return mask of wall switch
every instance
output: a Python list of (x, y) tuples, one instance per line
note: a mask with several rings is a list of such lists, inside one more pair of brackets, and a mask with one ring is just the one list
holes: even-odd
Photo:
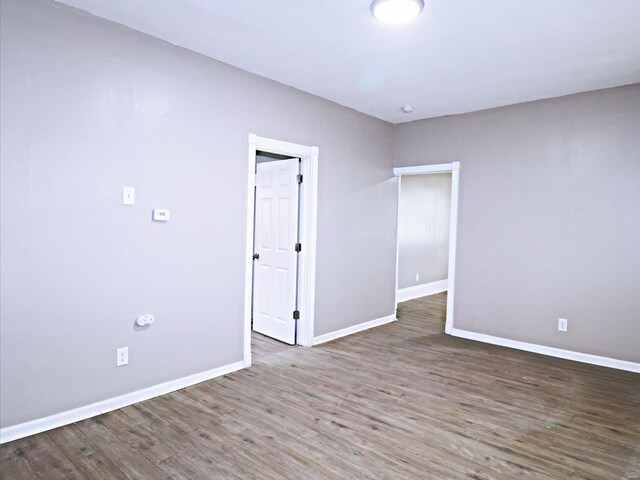
[(128, 363), (128, 347), (117, 348), (117, 367), (127, 365)]
[(419, 282), (420, 278), (420, 274), (416, 274), (415, 277), (415, 281), (418, 282)]
[(123, 187), (123, 195), (122, 204), (125, 205), (135, 205), (135, 188), (133, 187)]
[(563, 318), (559, 318), (558, 321), (558, 331), (563, 332), (567, 332), (568, 330), (568, 320)]

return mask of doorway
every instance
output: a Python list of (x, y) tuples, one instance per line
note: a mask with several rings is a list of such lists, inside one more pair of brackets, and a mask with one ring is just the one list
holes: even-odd
[(298, 280), (299, 222), (299, 204), (301, 181), (299, 158), (270, 154), (268, 152), (256, 151), (256, 171), (254, 229), (252, 319), (252, 331), (290, 345), (296, 344), (296, 320), (299, 314), (297, 307)]
[[(394, 168), (394, 173), (398, 177), (398, 230), (396, 258), (396, 310), (399, 302), (441, 293), (446, 291), (446, 310), (445, 333), (450, 334), (453, 329), (455, 286), (455, 272), (458, 204), (459, 162), (454, 163)], [(406, 216), (418, 216), (417, 221)], [(431, 252), (420, 251), (431, 247)], [(410, 273), (408, 264), (414, 267)], [(416, 285), (410, 285), (414, 277)], [(403, 194), (403, 176), (405, 189)]]
[(299, 145), (266, 138), (251, 134), (249, 138), (247, 203), (247, 231), (245, 281), (244, 360), (245, 366), (251, 365), (251, 337), (253, 331), (289, 345), (311, 346), (313, 342), (313, 329), (315, 294), (315, 270), (318, 148)]

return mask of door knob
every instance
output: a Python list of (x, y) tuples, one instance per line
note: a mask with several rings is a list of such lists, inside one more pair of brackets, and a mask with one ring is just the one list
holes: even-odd
[(256, 260), (258, 260), (260, 256), (259, 255), (258, 253), (254, 253), (253, 255), (253, 259)]

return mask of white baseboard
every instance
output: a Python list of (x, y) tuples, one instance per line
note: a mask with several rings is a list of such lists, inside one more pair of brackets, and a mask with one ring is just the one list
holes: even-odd
[(590, 364), (628, 371), (636, 373), (640, 373), (640, 363), (636, 363), (632, 362), (578, 352), (540, 345), (517, 341), (499, 337), (453, 328), (451, 332), (452, 336), (468, 339), (490, 344), (502, 346), (534, 353)]
[(425, 284), (399, 289), (396, 295), (396, 303), (399, 303), (421, 297), (443, 292), (448, 290), (448, 279), (443, 279), (445, 280), (436, 281)]
[(314, 338), (314, 345), (318, 345), (333, 340), (362, 331), (398, 320), (394, 314), (377, 319), (359, 324), (326, 334)]
[(81, 407), (38, 419), (0, 429), (0, 443), (5, 443), (66, 425), (143, 401), (203, 382), (244, 368), (243, 360), (234, 363), (146, 388)]

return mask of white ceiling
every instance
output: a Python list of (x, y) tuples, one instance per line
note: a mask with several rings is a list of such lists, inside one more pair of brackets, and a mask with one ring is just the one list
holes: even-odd
[[(424, 12), (413, 24), (399, 27), (385, 26), (373, 20), (369, 12), (370, 0), (62, 0), (62, 2), (235, 66), (394, 123), (471, 111), (602, 88), (640, 82), (640, 0), (426, 0)], [(399, 112), (403, 104), (414, 105), (415, 113), (407, 115)]]

